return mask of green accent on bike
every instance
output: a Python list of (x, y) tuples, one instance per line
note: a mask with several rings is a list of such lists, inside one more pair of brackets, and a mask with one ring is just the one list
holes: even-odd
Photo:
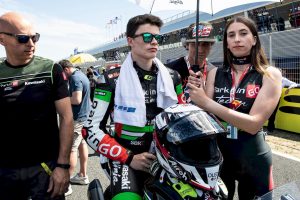
[(197, 197), (197, 194), (194, 188), (189, 185), (189, 184), (181, 182), (180, 180), (179, 182), (172, 185), (173, 188), (184, 200), (186, 196), (189, 196), (195, 198)]
[(154, 130), (154, 126), (152, 125), (145, 126), (143, 127), (139, 127), (127, 125), (123, 124), (122, 129), (126, 131), (133, 132), (141, 133), (146, 132), (151, 132), (151, 134)]
[(150, 75), (146, 75), (145, 74), (144, 79), (147, 80), (151, 81), (153, 78), (154, 77)]
[(135, 140), (139, 138), (140, 137), (133, 136), (123, 135), (122, 134), (120, 138), (128, 140)]
[(176, 93), (177, 95), (183, 93), (183, 91), (182, 84), (180, 84), (176, 86)]
[(95, 98), (106, 102), (110, 102), (110, 101), (112, 94), (111, 92), (105, 90), (97, 89), (96, 87), (94, 94), (95, 94)]
[(142, 197), (139, 195), (135, 193), (131, 192), (122, 192), (124, 193), (120, 193), (113, 197), (112, 200), (142, 200)]

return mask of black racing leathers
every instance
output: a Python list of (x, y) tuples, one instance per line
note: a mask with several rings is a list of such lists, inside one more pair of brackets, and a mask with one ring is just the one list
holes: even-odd
[[(147, 121), (144, 127), (137, 127), (119, 123), (115, 123), (115, 132), (114, 136), (110, 136), (105, 128), (109, 115), (113, 112), (116, 81), (120, 72), (120, 68), (116, 68), (108, 71), (103, 74), (102, 81), (103, 83), (97, 85), (95, 92), (94, 100), (90, 115), (85, 125), (85, 130), (87, 130), (87, 142), (95, 151), (99, 152), (110, 159), (111, 175), (111, 191), (112, 197), (116, 197), (120, 199), (133, 199), (138, 196), (142, 196), (142, 188), (144, 181), (150, 176), (147, 173), (130, 168), (127, 164), (125, 164), (129, 156), (129, 150), (134, 154), (138, 154), (144, 152), (148, 152), (152, 141), (152, 135), (154, 128), (154, 117), (163, 110), (157, 106), (157, 69), (154, 63), (151, 71), (146, 71), (140, 68), (134, 63), (135, 68), (145, 95), (146, 115)], [(182, 97), (182, 87), (179, 74), (175, 71), (168, 69), (174, 84), (174, 89), (178, 96), (178, 102), (183, 104)], [(133, 196), (125, 196), (129, 194)]]
[[(142, 88), (145, 93), (145, 98), (147, 121), (144, 127), (138, 127), (116, 123), (115, 126), (115, 133), (114, 137), (110, 136), (105, 128), (109, 116), (113, 110), (114, 104), (114, 98), (116, 82), (118, 76), (120, 72), (120, 68), (117, 68), (104, 72), (101, 83), (96, 86), (94, 99), (89, 117), (85, 125), (85, 129), (87, 130), (87, 142), (92, 148), (112, 160), (119, 161), (124, 164), (128, 157), (128, 150), (129, 150), (136, 154), (143, 152), (148, 151), (152, 140), (153, 126), (154, 124), (153, 119), (162, 109), (157, 107), (157, 103), (156, 99), (157, 95), (157, 67), (153, 64), (153, 71), (146, 71), (140, 68), (134, 62), (134, 66), (137, 72)], [(182, 95), (182, 87), (179, 74), (175, 70), (168, 69), (174, 83), (174, 89), (178, 97), (178, 102), (183, 104)]]

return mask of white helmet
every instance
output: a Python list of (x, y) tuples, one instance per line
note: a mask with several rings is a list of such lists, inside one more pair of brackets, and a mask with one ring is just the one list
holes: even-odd
[(226, 133), (226, 131), (220, 122), (214, 116), (191, 104), (177, 104), (166, 109), (156, 117), (156, 124), (154, 138), (156, 153), (159, 162), (167, 172), (174, 177), (185, 181), (199, 189), (208, 191), (213, 190), (216, 186), (219, 174), (220, 167), (223, 161), (222, 155), (217, 145), (216, 136), (222, 133)]

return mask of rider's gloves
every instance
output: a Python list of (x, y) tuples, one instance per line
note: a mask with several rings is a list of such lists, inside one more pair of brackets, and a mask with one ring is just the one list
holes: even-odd
[(156, 158), (156, 160), (154, 160), (150, 166), (149, 173), (154, 176), (156, 175), (160, 168), (161, 167), (159, 162)]

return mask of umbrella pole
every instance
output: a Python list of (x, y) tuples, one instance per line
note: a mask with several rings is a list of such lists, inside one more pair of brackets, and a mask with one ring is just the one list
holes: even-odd
[(196, 38), (195, 45), (195, 49), (196, 53), (195, 56), (195, 60), (193, 69), (195, 69), (195, 68), (197, 69), (196, 67), (198, 67), (198, 68), (197, 72), (198, 71), (199, 71), (198, 55), (198, 36), (199, 26), (198, 28), (199, 20), (199, 0), (197, 0), (196, 18), (196, 33), (195, 40)]
[(152, 5), (150, 11), (149, 15), (150, 14), (151, 14), (155, 1), (156, 0), (153, 0)]

